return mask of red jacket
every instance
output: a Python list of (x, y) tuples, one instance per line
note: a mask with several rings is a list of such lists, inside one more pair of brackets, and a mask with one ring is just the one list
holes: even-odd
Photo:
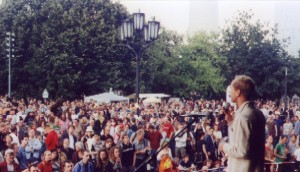
[(58, 144), (58, 137), (57, 133), (53, 130), (51, 131), (47, 134), (47, 136), (45, 142), (47, 150), (51, 150), (50, 151), (56, 148)]
[[(0, 172), (8, 172), (7, 167), (7, 162), (5, 161), (3, 162), (1, 162), (0, 165)], [(20, 167), (17, 163), (13, 162), (14, 170), (16, 172), (21, 172), (21, 168)]]
[(45, 161), (41, 162), (38, 166), (39, 170), (42, 172), (52, 172), (52, 166), (51, 162), (46, 162)]

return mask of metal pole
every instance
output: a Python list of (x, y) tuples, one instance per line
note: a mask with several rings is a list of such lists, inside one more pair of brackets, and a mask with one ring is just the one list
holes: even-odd
[(287, 66), (285, 69), (285, 111), (286, 111), (288, 106), (287, 93)]
[(11, 98), (11, 63), (12, 47), (12, 32), (10, 32), (9, 35), (9, 55), (8, 70), (8, 97)]
[(139, 102), (140, 85), (139, 81), (141, 79), (139, 78), (140, 76), (140, 58), (141, 54), (139, 50), (136, 54), (137, 65), (136, 74), (136, 102), (138, 106), (137, 107), (137, 113), (138, 117), (140, 115)]

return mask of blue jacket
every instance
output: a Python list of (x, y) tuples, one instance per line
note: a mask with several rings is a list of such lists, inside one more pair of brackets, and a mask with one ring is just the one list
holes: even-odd
[[(77, 163), (74, 167), (72, 172), (86, 172), (85, 169), (84, 165), (82, 161), (81, 159), (81, 161)], [(94, 167), (92, 163), (90, 162), (88, 162), (88, 172), (94, 172)]]
[(24, 148), (21, 146), (19, 146), (19, 151), (17, 155), (17, 157), (19, 161), (20, 166), (22, 170), (27, 169), (27, 164), (26, 153), (25, 148)]

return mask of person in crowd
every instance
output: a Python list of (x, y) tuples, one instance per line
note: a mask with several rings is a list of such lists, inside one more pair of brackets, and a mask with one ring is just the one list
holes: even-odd
[(216, 160), (215, 147), (213, 134), (214, 130), (215, 129), (211, 128), (208, 124), (206, 127), (206, 134), (204, 138), (206, 144), (206, 148), (209, 159), (214, 160), (212, 161)]
[(274, 119), (272, 115), (269, 115), (266, 123), (267, 127), (268, 135), (271, 135), (273, 139), (277, 137), (278, 135), (277, 127), (276, 126), (276, 121), (275, 123)]
[(63, 141), (67, 138), (69, 142), (69, 148), (73, 149), (74, 151), (75, 147), (75, 143), (77, 142), (77, 137), (73, 134), (74, 132), (75, 127), (73, 125), (69, 125), (67, 130), (64, 131), (62, 135), (60, 140)]
[(70, 145), (68, 137), (67, 139), (66, 137), (63, 141), (63, 143), (62, 152), (66, 155), (67, 159), (71, 160), (72, 158), (73, 152), (74, 154), (74, 149), (70, 148)]
[(207, 169), (207, 170), (211, 168), (212, 168), (213, 164), (213, 161), (209, 159), (208, 159), (204, 161), (202, 169), (203, 169), (203, 167)]
[(287, 136), (283, 135), (282, 135), (279, 142), (276, 146), (274, 150), (275, 162), (278, 163), (278, 167), (277, 171), (280, 172), (284, 172), (284, 165), (279, 163), (281, 163), (284, 162), (287, 157), (286, 158), (287, 153), (286, 144), (287, 140)]
[(78, 119), (74, 119), (73, 122), (74, 129), (73, 134), (74, 134), (76, 138), (81, 138), (83, 131), (80, 124), (79, 125), (79, 120)]
[(114, 146), (113, 141), (111, 138), (107, 138), (105, 142), (104, 147), (105, 148), (109, 151), (110, 151), (110, 149)]
[(94, 136), (94, 143), (92, 145), (92, 150), (97, 152), (98, 155), (98, 151), (103, 148), (103, 146), (102, 142), (100, 138), (100, 134), (99, 133), (95, 133)]
[[(180, 160), (181, 159), (185, 156), (186, 152), (187, 133), (187, 131), (184, 131), (182, 134), (175, 138), (175, 149), (176, 163), (179, 164)], [(183, 124), (179, 123), (178, 122), (178, 126), (176, 131), (175, 134), (176, 135), (180, 132), (181, 132), (183, 128)]]
[(27, 126), (30, 126), (33, 121), (35, 120), (35, 116), (34, 112), (29, 112), (25, 118), (24, 121)]
[(9, 148), (10, 150), (11, 148), (14, 152), (14, 161), (18, 164), (20, 165), (19, 161), (17, 157), (17, 156), (19, 152), (19, 145), (16, 143), (12, 143)]
[(98, 154), (97, 163), (95, 165), (95, 171), (98, 172), (112, 172), (113, 170), (113, 164), (110, 162), (109, 157), (108, 151), (105, 149), (101, 149)]
[[(40, 171), (36, 165), (32, 165), (31, 167), (30, 165), (29, 172), (40, 172)], [(23, 170), (23, 172), (24, 172), (24, 171)]]
[[(189, 122), (190, 118), (179, 117), (193, 112), (198, 113), (207, 113), (209, 116), (209, 120), (202, 120), (193, 124), (188, 129), (186, 143), (186, 155), (189, 155), (189, 161), (196, 165), (198, 171), (203, 165), (203, 161), (210, 158), (207, 153), (208, 151), (204, 138), (207, 131), (204, 131), (205, 127), (209, 126), (215, 129), (211, 138), (214, 145), (211, 150), (216, 156), (213, 162), (215, 168), (220, 164), (220, 169), (208, 169), (211, 172), (220, 171), (229, 164), (228, 168), (231, 167), (232, 158), (241, 159), (250, 148), (253, 142), (241, 145), (249, 145), (249, 149), (239, 149), (241, 144), (233, 145), (232, 150), (237, 150), (238, 154), (235, 151), (227, 153), (221, 150), (221, 145), (227, 145), (222, 142), (227, 140), (226, 136), (230, 135), (228, 144), (235, 143), (234, 139), (238, 132), (237, 128), (244, 129), (244, 125), (240, 125), (236, 128), (233, 127), (237, 121), (241, 122), (241, 111), (244, 112), (243, 106), (237, 103), (237, 108), (231, 107), (232, 111), (222, 108), (227, 103), (223, 100), (206, 100), (202, 99), (171, 101), (162, 100), (162, 103), (146, 104), (142, 102), (139, 104), (140, 110), (140, 116), (137, 116), (136, 109), (132, 103), (121, 102), (119, 103), (99, 103), (95, 101), (85, 102), (79, 100), (63, 102), (61, 107), (56, 107), (60, 112), (55, 111), (50, 115), (52, 110), (51, 105), (55, 103), (51, 99), (44, 102), (34, 99), (19, 100), (15, 99), (10, 102), (4, 99), (0, 96), (0, 162), (5, 161), (5, 150), (9, 148), (13, 150), (15, 154), (14, 162), (21, 163), (17, 157), (19, 150), (19, 146), (22, 142), (24, 135), (29, 134), (29, 142), (25, 148), (26, 152), (26, 164), (28, 168), (23, 171), (30, 171), (29, 167), (34, 167), (36, 156), (38, 163), (42, 161), (46, 150), (47, 136), (49, 133), (45, 131), (48, 124), (54, 125), (56, 117), (58, 122), (56, 125), (60, 128), (57, 139), (51, 139), (58, 142), (53, 148), (53, 150), (57, 149), (57, 156), (60, 161), (60, 171), (65, 171), (64, 166), (66, 159), (72, 159), (73, 153), (77, 157), (75, 163), (81, 161), (83, 157), (83, 153), (74, 153), (75, 143), (69, 135), (74, 136), (80, 140), (85, 132), (90, 127), (94, 132), (94, 136), (87, 139), (81, 151), (90, 150), (90, 156), (89, 161), (93, 163), (95, 172), (97, 164), (97, 158), (100, 157), (99, 151), (106, 148), (111, 152), (117, 145), (121, 150), (121, 156), (122, 171), (129, 171), (138, 166), (134, 157), (144, 155), (141, 161), (144, 162), (146, 157), (160, 149), (159, 142), (164, 146), (168, 138), (174, 136), (174, 133), (170, 136), (168, 127), (177, 129), (176, 123), (184, 123)], [(288, 140), (285, 145), (287, 149), (283, 170), (288, 172), (295, 163), (292, 162), (297, 160), (297, 154), (295, 153), (297, 149), (298, 139), (294, 139), (293, 133), (298, 137), (297, 130), (297, 122), (299, 122), (299, 107), (293, 102), (285, 109), (285, 104), (277, 102), (256, 100), (255, 102), (249, 101), (246, 107), (250, 104), (259, 107), (263, 107), (267, 118), (266, 131), (265, 137), (273, 135), (273, 148), (279, 142), (275, 140), (286, 131), (283, 127), (285, 119), (289, 118), (292, 125)], [(176, 171), (176, 167), (181, 164), (175, 164), (176, 141), (174, 140), (155, 157), (159, 158), (155, 163), (151, 162), (147, 164), (147, 169), (151, 164), (152, 171), (157, 171), (162, 169)], [(143, 154), (134, 154), (138, 151), (135, 144), (138, 140), (138, 130), (144, 131), (144, 138), (150, 148)], [(269, 165), (266, 157), (272, 157), (272, 147), (269, 143), (267, 138), (264, 146), (265, 152), (265, 166)], [(28, 127), (19, 117), (24, 119), (31, 111), (34, 119)], [(33, 151), (36, 144), (35, 138), (42, 144), (40, 151)], [(103, 163), (106, 169), (110, 168), (108, 164), (112, 164), (104, 158)], [(184, 157), (177, 157), (177, 162), (184, 162)], [(53, 124), (48, 122), (49, 117), (53, 116)], [(228, 111), (234, 116), (231, 121)], [(109, 114), (109, 119), (105, 116), (104, 111)], [(244, 94), (244, 89), (236, 89)], [(14, 131), (14, 127), (17, 130), (11, 135), (10, 130)], [(156, 139), (155, 131), (161, 139)], [(15, 142), (16, 136), (21, 143)], [(219, 153), (216, 145), (219, 141)], [(70, 125), (74, 125), (75, 129), (71, 129)], [(237, 84), (237, 88), (242, 88), (241, 85)], [(67, 124), (67, 120), (74, 122)], [(236, 143), (242, 142), (240, 138)], [(171, 125), (165, 126), (165, 122)], [(220, 132), (216, 129), (220, 126)], [(251, 134), (250, 140), (254, 140)], [(251, 153), (256, 153), (259, 151), (252, 151)], [(247, 131), (242, 133), (247, 135)], [(260, 144), (260, 139), (256, 144)], [(108, 160), (111, 158), (107, 154)], [(158, 168), (154, 168), (156, 163)], [(137, 142), (141, 145), (143, 142)], [(254, 162), (247, 159), (248, 162)], [(271, 167), (266, 169), (272, 170)], [(239, 94), (237, 90), (235, 94)], [(102, 153), (104, 157), (106, 153)]]
[(28, 144), (28, 139), (29, 139), (28, 135), (24, 135), (23, 139), (21, 141), (21, 145), (19, 147), (19, 151), (17, 155), (17, 159), (19, 160), (19, 165), (20, 163), (21, 170), (24, 170), (28, 168), (27, 160), (26, 155), (26, 151), (25, 149)]
[(34, 129), (30, 129), (28, 132), (29, 138), (27, 146), (25, 148), (26, 154), (26, 158), (28, 163), (31, 163), (39, 161), (40, 153), (40, 151), (42, 147), (42, 143), (36, 138), (35, 137), (35, 131)]
[(85, 134), (81, 139), (81, 140), (84, 144), (86, 149), (87, 150), (91, 151), (92, 145), (94, 142), (94, 137), (93, 139), (94, 131), (92, 127), (93, 126), (88, 126), (86, 130)]
[(298, 135), (297, 136), (298, 143), (300, 140), (300, 136), (299, 138), (300, 134), (300, 113), (296, 114), (298, 115), (297, 118), (298, 116), (298, 120), (296, 120), (294, 130), (294, 134)]
[(66, 162), (65, 160), (64, 168), (63, 172), (72, 172), (73, 170), (74, 165), (73, 164), (71, 161), (67, 160)]
[(49, 124), (47, 126), (46, 124), (45, 130), (45, 134), (47, 134), (47, 136), (45, 142), (47, 150), (51, 150), (50, 151), (56, 148), (58, 144), (58, 135), (52, 128)]
[(18, 135), (17, 132), (18, 134), (17, 129), (17, 128), (18, 127), (14, 126), (12, 128), (11, 126), (11, 131), (10, 135), (12, 139), (12, 142), (18, 143), (20, 146), (20, 142), (19, 139), (17, 135)]
[(296, 169), (300, 169), (300, 143), (298, 143), (298, 146), (294, 153), (294, 157), (296, 161), (295, 162), (296, 164), (295, 165)]
[(199, 133), (199, 138), (196, 142), (196, 146), (195, 161), (194, 161), (197, 166), (197, 169), (202, 166), (204, 161), (208, 159), (209, 159), (208, 154), (206, 150), (206, 143), (204, 139), (205, 135), (205, 133), (203, 132), (201, 133)]
[(84, 156), (84, 152), (85, 148), (83, 142), (76, 142), (75, 147), (75, 151), (72, 156), (72, 163), (75, 164), (80, 161), (81, 161)]
[(60, 172), (61, 168), (61, 163), (59, 158), (57, 149), (53, 149), (51, 152), (51, 158), (52, 168), (52, 172)]
[(52, 156), (51, 151), (47, 150), (44, 153), (43, 160), (38, 166), (39, 170), (43, 172), (50, 172), (54, 171), (52, 169), (51, 159), (52, 161)]
[(292, 159), (294, 157), (294, 153), (298, 146), (297, 143), (297, 135), (293, 134), (292, 134), (290, 138), (290, 140), (287, 147), (288, 149), (289, 155)]
[(120, 146), (121, 146), (122, 151), (121, 160), (122, 168), (122, 172), (131, 172), (133, 169), (135, 162), (135, 148), (133, 144), (129, 142), (129, 137), (128, 135), (124, 135), (123, 137), (123, 141)]
[[(4, 139), (5, 144), (3, 146), (3, 150), (4, 148), (3, 153), (4, 151), (4, 150), (8, 149), (8, 148), (11, 144), (12, 143), (13, 143), (13, 137), (12, 139), (11, 135), (7, 134)], [(15, 144), (19, 145), (19, 143), (15, 142), (14, 143), (17, 143)]]
[(106, 139), (110, 138), (110, 139), (114, 140), (114, 139), (110, 134), (110, 126), (106, 125), (108, 126), (105, 126), (104, 130), (104, 134), (103, 135), (102, 134), (100, 138), (101, 140), (102, 142), (103, 140), (103, 145), (105, 143)]
[(4, 161), (0, 163), (0, 171), (3, 172), (20, 172), (22, 171), (20, 165), (15, 162), (14, 160), (15, 156), (14, 158), (14, 151), (12, 149), (8, 149), (6, 150), (4, 155), (5, 159)]
[(162, 134), (159, 131), (155, 130), (155, 129), (154, 125), (150, 124), (149, 126), (149, 130), (148, 139), (150, 143), (151, 152), (152, 154), (156, 153), (156, 152), (158, 149), (160, 145), (160, 143), (163, 138)]
[(290, 138), (288, 137), (292, 134), (293, 128), (293, 124), (291, 123), (289, 118), (287, 118), (285, 123), (283, 125), (283, 135), (289, 136), (287, 137)]
[(94, 172), (94, 167), (92, 163), (90, 161), (89, 163), (90, 155), (89, 151), (85, 150), (84, 151), (82, 160), (76, 163), (74, 167), (73, 172)]
[[(147, 155), (147, 151), (151, 150), (150, 149), (148, 141), (144, 138), (144, 130), (141, 130), (141, 129), (137, 131), (136, 134), (137, 139), (133, 142), (135, 149), (136, 147), (136, 153), (135, 151), (136, 157), (136, 162), (135, 167), (139, 167), (143, 162)], [(139, 169), (140, 172), (146, 171), (146, 164)]]
[(183, 159), (179, 164), (178, 168), (180, 172), (192, 171), (196, 169), (195, 168), (194, 164), (190, 161), (189, 156), (190, 155), (185, 154), (187, 155), (184, 155)]
[(67, 118), (65, 113), (63, 114), (62, 114), (59, 121), (59, 125), (61, 126), (61, 133), (62, 133), (67, 130), (68, 130), (69, 126), (71, 125), (69, 119)]
[(21, 116), (18, 123), (18, 125), (16, 126), (17, 128), (19, 141), (20, 140), (25, 136), (23, 135), (28, 134), (29, 127), (26, 125), (25, 124), (23, 119), (22, 118)]
[(117, 125), (115, 128), (115, 132), (113, 137), (114, 139), (114, 144), (117, 145), (120, 143), (122, 130), (120, 125)]
[(229, 124), (230, 138), (231, 136), (229, 143), (219, 143), (219, 150), (222, 151), (229, 156), (228, 166), (226, 170), (232, 172), (256, 172), (263, 171), (264, 167), (264, 156), (265, 134), (265, 118), (261, 111), (256, 108), (255, 104), (252, 100), (256, 92), (255, 87), (254, 81), (250, 77), (243, 75), (239, 75), (231, 82), (230, 89), (230, 93), (231, 101), (237, 105), (237, 109), (233, 117), (233, 112), (226, 112), (226, 118)]
[(121, 151), (121, 149), (119, 147), (115, 146), (111, 148), (110, 153), (110, 160), (113, 165), (113, 170), (116, 172), (120, 172), (122, 171), (122, 167), (121, 158), (122, 160), (121, 154), (122, 156)]
[(266, 140), (265, 149), (265, 166), (266, 172), (274, 172), (274, 164), (271, 164), (275, 162), (274, 159), (274, 154), (273, 156), (274, 152), (273, 141), (273, 136), (271, 135), (269, 135)]

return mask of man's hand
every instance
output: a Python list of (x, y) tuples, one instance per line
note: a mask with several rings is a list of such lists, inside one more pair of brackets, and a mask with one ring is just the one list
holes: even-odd
[(218, 150), (222, 152), (224, 151), (224, 142), (220, 142), (218, 146)]
[(232, 107), (231, 106), (228, 110), (224, 110), (225, 118), (225, 120), (228, 122), (226, 123), (231, 123), (232, 122), (234, 118), (233, 117), (234, 111)]

